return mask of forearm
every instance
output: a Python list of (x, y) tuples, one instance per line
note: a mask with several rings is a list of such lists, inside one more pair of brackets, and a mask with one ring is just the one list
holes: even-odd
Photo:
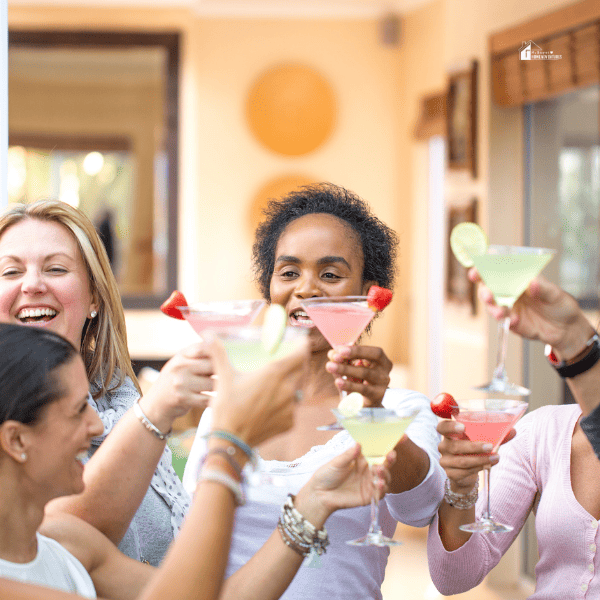
[(191, 510), (180, 533), (165, 558), (160, 568), (141, 595), (139, 600), (162, 600), (166, 598), (176, 598), (180, 600), (216, 600), (219, 596), (227, 563), (234, 517), (235, 504), (233, 494), (222, 484), (209, 481), (204, 481), (199, 484)]
[(391, 482), (389, 492), (393, 494), (397, 494), (417, 487), (425, 478), (429, 470), (430, 464), (429, 455), (420, 447), (415, 444), (409, 437), (405, 435), (396, 446), (397, 458), (395, 464), (390, 468)]
[(67, 512), (88, 522), (108, 537), (113, 543), (118, 544), (125, 533), (149, 486), (156, 466), (164, 450), (165, 442), (147, 431), (130, 409), (120, 420), (85, 466), (84, 473), (85, 491), (81, 494), (58, 499), (47, 504), (46, 513)]
[[(284, 592), (292, 581), (303, 561), (303, 557), (284, 543), (279, 530), (274, 530), (270, 537), (254, 556), (244, 566), (239, 569), (226, 581), (220, 600), (277, 600)], [(331, 511), (324, 503), (318, 500), (308, 484), (300, 490), (294, 500), (294, 506), (304, 517), (318, 529), (322, 528)]]
[(567, 384), (575, 399), (582, 409), (584, 416), (588, 415), (592, 411), (600, 405), (600, 361), (587, 371), (575, 377), (566, 379)]
[(472, 534), (458, 529), (462, 525), (466, 525), (475, 521), (475, 508), (474, 506), (469, 509), (460, 510), (452, 506), (443, 500), (438, 510), (438, 528), (439, 536), (445, 550), (450, 552), (456, 550), (464, 545), (470, 538)]

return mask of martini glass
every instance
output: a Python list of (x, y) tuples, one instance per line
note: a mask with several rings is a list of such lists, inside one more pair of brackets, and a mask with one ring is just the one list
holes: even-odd
[[(296, 349), (298, 345), (309, 333), (307, 329), (292, 327), (286, 327), (281, 342), (275, 351), (271, 353), (264, 347), (262, 339), (263, 330), (262, 326), (247, 326), (243, 327), (227, 326), (215, 330), (216, 335), (222, 340), (232, 366), (239, 372), (250, 372), (266, 366), (269, 362), (281, 359)], [(186, 467), (183, 480), (185, 488), (189, 491), (194, 489), (202, 464), (201, 458), (203, 453), (198, 450), (195, 441)], [(271, 476), (257, 468), (256, 463), (252, 465), (252, 472), (248, 478), (251, 485), (270, 484), (277, 486), (282, 485), (282, 480)], [(208, 329), (207, 325), (202, 329)], [(199, 436), (199, 432), (195, 435)]]
[[(270, 352), (265, 348), (262, 338), (264, 329), (260, 326), (249, 326), (245, 327), (228, 327), (217, 332), (218, 337), (223, 341), (229, 359), (233, 367), (240, 372), (249, 372), (260, 369), (272, 361), (278, 360), (293, 352), (297, 348), (299, 343), (308, 336), (309, 329), (294, 327), (286, 327), (281, 341), (275, 352)], [(270, 484), (276, 486), (283, 486), (283, 479), (272, 476), (256, 467), (250, 479), (251, 485)]]
[(236, 301), (220, 301), (196, 303), (190, 306), (177, 307), (198, 335), (202, 336), (202, 332), (206, 329), (210, 329), (218, 333), (222, 330), (231, 327), (250, 325), (256, 317), (265, 304), (265, 300), (238, 300)]
[[(395, 411), (381, 407), (369, 407), (361, 410), (357, 415), (345, 416), (335, 409), (332, 411), (342, 426), (361, 447), (362, 452), (370, 467), (383, 463), (387, 454), (394, 448), (418, 413), (413, 407), (398, 407)], [(381, 481), (375, 469), (371, 469), (373, 477), (373, 494), (371, 498), (371, 522), (366, 535), (359, 539), (348, 541), (348, 544), (358, 546), (376, 546), (380, 547), (402, 545), (399, 541), (386, 537), (381, 530), (379, 523), (379, 485)]]
[[(343, 345), (350, 346), (354, 344), (374, 317), (375, 313), (368, 305), (366, 296), (340, 296), (336, 297), (322, 297), (303, 300), (301, 305), (315, 325), (327, 340), (332, 347)], [(318, 430), (332, 431), (344, 429), (338, 422), (333, 424), (317, 427)], [(339, 392), (342, 400), (347, 393), (343, 390)]]
[[(477, 255), (472, 257), (473, 262), (485, 284), (492, 292), (497, 305), (506, 307), (510, 309), (518, 298), (526, 289), (534, 278), (539, 274), (554, 255), (556, 251), (546, 248), (524, 247), (497, 245), (490, 245), (485, 254)], [(530, 394), (530, 390), (509, 381), (505, 366), (510, 319), (508, 315), (498, 323), (498, 347), (497, 362), (492, 379), (488, 384), (475, 388), (483, 391), (509, 395), (526, 396)]]
[[(454, 416), (455, 420), (464, 424), (466, 437), (471, 441), (486, 442), (493, 444), (492, 453), (496, 453), (500, 445), (515, 424), (523, 416), (529, 404), (523, 400), (495, 399), (473, 399), (459, 401), (459, 414)], [(512, 526), (499, 523), (494, 519), (490, 512), (490, 469), (484, 469), (484, 508), (482, 516), (474, 523), (459, 526), (462, 531), (485, 533), (490, 532), (507, 532), (514, 530)]]

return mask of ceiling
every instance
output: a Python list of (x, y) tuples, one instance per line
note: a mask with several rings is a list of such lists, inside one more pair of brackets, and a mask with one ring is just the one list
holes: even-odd
[(189, 8), (200, 16), (217, 17), (276, 18), (372, 18), (391, 13), (402, 14), (431, 2), (433, 0), (8, 0), (8, 6), (54, 6), (110, 7), (155, 8)]

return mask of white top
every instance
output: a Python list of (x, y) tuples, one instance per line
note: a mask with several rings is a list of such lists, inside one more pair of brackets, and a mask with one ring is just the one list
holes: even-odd
[(96, 598), (96, 591), (91, 578), (79, 560), (75, 557), (56, 541), (36, 533), (38, 549), (36, 557), (30, 563), (14, 563), (0, 559), (0, 576), (10, 579), (52, 588), (78, 594), (87, 598)]
[[(352, 600), (381, 599), (380, 587), (384, 577), (389, 549), (356, 547), (348, 545), (346, 541), (360, 537), (366, 533), (370, 520), (370, 506), (336, 511), (328, 520), (326, 524), (331, 544), (321, 559), (321, 568), (311, 568), (304, 562), (291, 584), (281, 598), (287, 600), (329, 599)], [(314, 447), (306, 454), (293, 462), (269, 461), (259, 460), (260, 470), (270, 474), (273, 482), (248, 487), (248, 502), (236, 511), (235, 524), (226, 575), (228, 577), (249, 560), (266, 541), (276, 527), (282, 506), (289, 492), (295, 494), (309, 479), (316, 469), (344, 451), (355, 443), (347, 432), (343, 431), (337, 434), (324, 445)], [(439, 465), (437, 419), (429, 409), (429, 400), (422, 394), (408, 390), (388, 389), (383, 404), (389, 409), (401, 403), (417, 407), (421, 410), (406, 432), (413, 442), (425, 450), (430, 458), (430, 467), (426, 478), (417, 487), (400, 494), (389, 494), (380, 502), (380, 524), (385, 535), (393, 536), (398, 521), (409, 525), (421, 527), (429, 524), (443, 496), (444, 473)], [(210, 430), (210, 415), (207, 409), (201, 420), (185, 471), (183, 482), (188, 492), (193, 493), (201, 460), (206, 450), (206, 441), (201, 436)]]

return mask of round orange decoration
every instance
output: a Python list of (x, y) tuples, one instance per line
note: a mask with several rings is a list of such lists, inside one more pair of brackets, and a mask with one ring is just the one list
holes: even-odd
[(318, 73), (309, 67), (292, 64), (287, 64), (272, 68), (262, 74), (252, 86), (247, 99), (246, 114), (250, 129), (258, 140), (268, 148), (276, 152), (290, 156), (298, 156), (311, 152), (323, 144), (333, 131), (336, 115), (336, 103), (334, 94), (328, 82)]

